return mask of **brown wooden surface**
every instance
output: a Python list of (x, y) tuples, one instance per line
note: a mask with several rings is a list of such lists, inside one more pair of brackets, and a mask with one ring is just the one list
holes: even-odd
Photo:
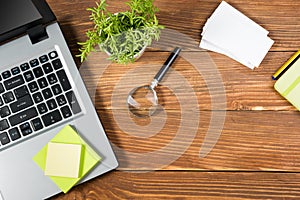
[[(189, 102), (189, 96), (179, 89), (175, 95), (165, 85), (159, 88), (164, 107), (168, 115), (167, 123), (160, 132), (146, 139), (126, 134), (119, 126), (114, 117), (113, 111), (122, 112), (123, 107), (112, 103), (112, 98), (115, 87), (127, 72), (139, 66), (151, 64), (158, 68), (168, 55), (170, 49), (156, 48), (148, 48), (147, 51), (137, 63), (126, 66), (113, 64), (104, 65), (108, 62), (89, 59), (96, 66), (90, 72), (83, 75), (87, 87), (91, 88), (95, 82), (99, 82), (95, 94), (95, 106), (109, 138), (114, 145), (120, 165), (117, 170), (75, 187), (66, 195), (61, 194), (51, 199), (77, 200), (82, 199), (300, 199), (300, 113), (278, 94), (273, 88), (274, 83), (271, 79), (272, 74), (295, 52), (300, 48), (300, 18), (299, 14), (300, 2), (293, 0), (276, 0), (272, 1), (260, 0), (230, 0), (228, 2), (268, 30), (270, 38), (276, 41), (258, 69), (251, 70), (223, 55), (194, 48), (184, 48), (183, 54), (193, 59), (195, 63), (207, 64), (205, 60), (197, 59), (209, 55), (213, 60), (223, 81), (224, 91), (227, 97), (222, 110), (212, 110), (212, 98), (218, 98), (218, 93), (211, 95), (207, 82), (218, 81), (215, 75), (207, 77), (197, 71), (183, 55), (175, 62), (174, 70), (181, 74), (191, 86), (195, 93), (198, 103), (197, 107), (189, 106), (190, 112), (198, 112), (200, 124), (194, 135), (190, 143), (184, 140), (178, 143), (178, 147), (187, 145), (186, 149), (172, 148), (162, 154), (170, 157), (180, 155), (172, 162), (163, 167), (150, 165), (154, 160), (137, 160), (122, 154), (117, 149), (133, 153), (144, 154), (162, 149), (175, 138), (180, 122), (181, 112), (177, 95), (185, 96), (184, 101)], [(155, 5), (159, 7), (158, 20), (167, 28), (184, 34), (199, 44), (201, 30), (207, 19), (221, 1), (211, 0), (156, 0)], [(74, 56), (79, 53), (77, 42), (85, 40), (85, 33), (92, 25), (88, 18), (89, 14), (85, 9), (95, 5), (94, 0), (47, 0), (58, 19), (67, 41)], [(219, 140), (210, 153), (203, 158), (199, 158), (199, 151), (210, 125), (213, 112), (225, 113), (224, 125)], [(122, 0), (111, 0), (109, 10), (114, 13), (127, 8)], [(139, 74), (141, 79), (149, 80), (149, 73), (155, 73), (157, 68)], [(107, 67), (99, 79), (93, 75), (102, 66)], [(78, 68), (81, 64), (79, 59), (75, 58)], [(171, 39), (170, 43), (181, 43)], [(139, 124), (150, 122), (135, 121)]]

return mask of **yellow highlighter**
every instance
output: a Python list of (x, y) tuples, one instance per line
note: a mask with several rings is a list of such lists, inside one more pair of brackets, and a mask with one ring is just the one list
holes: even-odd
[(298, 50), (285, 64), (280, 67), (272, 77), (273, 80), (276, 80), (286, 72), (300, 57), (300, 50)]

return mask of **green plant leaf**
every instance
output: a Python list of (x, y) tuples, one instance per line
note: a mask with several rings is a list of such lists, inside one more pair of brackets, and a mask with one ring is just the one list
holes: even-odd
[(95, 50), (93, 46), (99, 45), (100, 50), (111, 53), (109, 59), (119, 63), (126, 64), (134, 61), (134, 55), (140, 51), (145, 45), (150, 45), (153, 39), (158, 41), (160, 34), (160, 30), (164, 28), (163, 26), (159, 25), (157, 18), (155, 14), (158, 12), (158, 8), (153, 5), (153, 0), (131, 0), (125, 3), (130, 7), (130, 11), (125, 11), (113, 14), (107, 11), (107, 7), (106, 0), (100, 0), (100, 2), (96, 2), (96, 7), (86, 9), (91, 12), (90, 19), (94, 24), (94, 29), (86, 31), (87, 41), (77, 43), (81, 46), (79, 56), (82, 62), (86, 59), (90, 52)]

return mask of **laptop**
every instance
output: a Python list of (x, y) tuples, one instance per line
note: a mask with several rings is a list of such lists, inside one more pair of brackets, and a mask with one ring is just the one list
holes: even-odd
[(78, 71), (56, 19), (50, 8), (44, 0), (0, 0), (0, 7), (0, 200), (38, 200), (45, 199), (59, 193), (60, 189), (50, 180), (32, 159), (66, 124), (75, 127), (81, 137), (103, 158), (92, 171), (82, 179), (81, 183), (96, 177), (117, 167), (118, 163), (90, 98)]

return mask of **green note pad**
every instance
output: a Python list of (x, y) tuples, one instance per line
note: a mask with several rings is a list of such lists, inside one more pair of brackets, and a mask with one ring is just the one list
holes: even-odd
[[(56, 183), (59, 188), (65, 193), (67, 192), (87, 174), (101, 159), (101, 157), (85, 142), (71, 126), (67, 125), (53, 138), (49, 141), (53, 143), (72, 144), (77, 144), (81, 145), (81, 156), (79, 170), (78, 178), (74, 178), (57, 176), (49, 176), (54, 183)], [(46, 167), (47, 154), (48, 144), (40, 150), (34, 157), (33, 159), (44, 172)]]
[(274, 86), (275, 89), (293, 105), (299, 110), (300, 110), (300, 59), (298, 55), (292, 63), (291, 61), (291, 65), (288, 69), (276, 82)]

